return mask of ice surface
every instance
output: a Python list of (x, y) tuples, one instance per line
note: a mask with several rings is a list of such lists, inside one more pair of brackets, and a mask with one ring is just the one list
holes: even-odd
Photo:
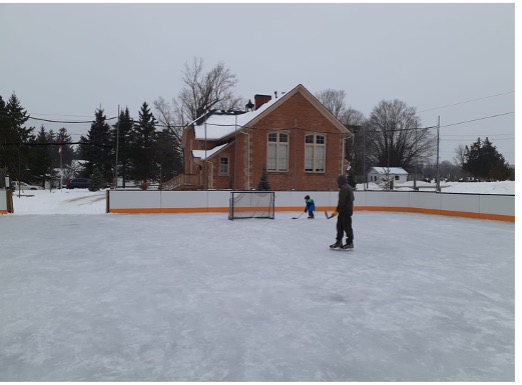
[[(515, 228), (514, 223), (402, 213), (358, 212), (354, 213), (355, 251), (341, 253), (327, 249), (334, 239), (335, 219), (291, 219), (296, 213), (276, 213), (276, 219), (249, 219), (229, 221), (226, 214), (128, 215), (104, 214), (103, 193), (70, 192), (63, 202), (65, 192), (48, 193), (48, 205), (36, 204), (40, 196), (15, 198), (16, 215), (0, 215), (0, 381), (515, 381)], [(42, 209), (48, 215), (29, 215), (18, 199)], [(58, 206), (74, 215), (50, 214)]]

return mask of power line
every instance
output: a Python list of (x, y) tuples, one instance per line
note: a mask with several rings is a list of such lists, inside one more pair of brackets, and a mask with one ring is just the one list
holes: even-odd
[(489, 116), (479, 118), (450, 124), (441, 126), (439, 127), (441, 128), (453, 126), (477, 121), (484, 120), (501, 116), (510, 115), (508, 114), (512, 114), (515, 112), (505, 112), (507, 113), (503, 113)]
[(98, 147), (108, 148), (112, 148), (116, 147), (112, 145), (96, 144), (98, 143), (88, 142), (83, 142), (79, 141), (81, 142), (47, 142), (43, 143), (35, 142), (29, 142), (7, 143), (3, 143), (2, 146), (49, 146), (70, 145), (86, 145)]
[[(28, 118), (33, 120), (49, 122), (54, 123), (59, 123), (74, 124), (78, 123), (82, 124), (89, 123), (94, 123), (95, 121), (96, 120), (78, 121), (70, 121), (54, 120), (39, 118), (37, 118), (30, 116)], [(113, 117), (109, 118), (104, 119), (106, 120), (110, 120), (117, 119), (117, 117)]]
[(462, 104), (470, 103), (473, 102), (486, 99), (505, 95), (510, 94), (516, 92), (514, 91), (511, 91), (507, 92), (483, 97), (465, 101), (461, 102), (457, 102), (452, 104), (432, 108), (419, 111), (419, 113), (424, 112), (450, 107)]
[[(441, 138), (440, 141), (443, 142), (461, 142), (466, 139), (447, 139)], [(487, 138), (491, 140), (496, 142), (500, 140), (512, 140), (516, 138), (512, 137), (514, 138), (507, 138), (501, 139), (491, 138), (488, 136)]]
[[(475, 134), (446, 134), (443, 136), (448, 137), (459, 137), (463, 136), (465, 137), (474, 136), (478, 136)], [(506, 134), (496, 133), (495, 136), (510, 136), (514, 134), (510, 134), (512, 133)]]
[[(54, 123), (75, 124), (91, 124), (95, 122), (95, 120), (77, 121), (55, 120), (39, 118), (28, 116), (28, 120), (29, 119)], [(504, 113), (493, 115), (483, 117), (450, 124), (439, 126), (442, 128), (469, 123), (482, 120), (513, 114), (515, 112), (508, 112)], [(231, 124), (224, 124), (210, 123), (209, 126), (231, 127), (250, 128), (250, 127), (241, 125)], [(183, 128), (187, 126), (154, 123), (154, 127), (179, 128)], [(388, 131), (401, 131), (405, 130), (426, 129), (430, 129), (438, 126), (429, 126), (427, 127), (418, 127), (402, 129), (385, 130)], [(506, 94), (512, 93), (515, 91), (511, 91), (506, 93), (476, 99), (464, 102), (458, 103), (452, 105), (460, 104), (483, 99)], [(111, 120), (118, 119), (118, 117), (113, 117), (109, 118), (104, 119), (106, 120)], [(136, 123), (136, 119), (132, 119), (132, 123)], [(75, 135), (82, 135), (80, 134), (72, 134)]]
[(93, 116), (91, 115), (81, 115), (65, 114), (47, 113), (29, 112), (29, 115), (35, 115), (54, 116), (61, 116), (74, 117), (78, 117), (87, 118)]

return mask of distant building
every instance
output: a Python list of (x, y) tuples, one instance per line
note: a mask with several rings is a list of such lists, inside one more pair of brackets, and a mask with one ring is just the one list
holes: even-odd
[(388, 178), (391, 179), (395, 183), (399, 183), (406, 182), (409, 174), (401, 167), (372, 167), (368, 173), (368, 182), (377, 182), (385, 180)]
[(250, 100), (243, 111), (231, 111), (213, 110), (200, 117), (185, 128), (182, 139), (182, 146), (184, 154), (184, 173), (169, 181), (169, 185), (177, 189), (224, 189), (247, 190), (256, 189), (265, 167), (272, 190), (332, 190), (337, 188), (336, 179), (345, 170), (345, 139), (351, 137), (352, 133), (337, 119), (302, 85), (298, 85), (290, 91), (274, 98), (269, 95), (255, 95), (253, 104)]

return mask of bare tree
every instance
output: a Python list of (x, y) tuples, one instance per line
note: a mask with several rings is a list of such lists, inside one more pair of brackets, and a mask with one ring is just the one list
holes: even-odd
[(425, 162), (435, 153), (435, 139), (429, 128), (420, 128), (420, 119), (416, 114), (416, 108), (408, 106), (402, 101), (396, 99), (392, 101), (382, 101), (373, 109), (368, 122), (366, 144), (367, 158), (372, 166), (391, 167), (399, 166), (411, 171), (413, 165)]
[(174, 135), (179, 142), (181, 142), (182, 135), (185, 124), (182, 118), (182, 115), (177, 107), (178, 104), (174, 98), (172, 106), (161, 97), (159, 98), (153, 102), (155, 109), (157, 113), (156, 114), (159, 125), (163, 127)]
[(208, 72), (204, 71), (204, 58), (194, 58), (191, 65), (186, 62), (183, 80), (185, 85), (178, 96), (182, 117), (188, 120), (194, 120), (203, 115), (204, 113), (213, 109), (230, 109), (237, 108), (240, 104), (240, 98), (235, 97), (232, 90), (235, 86), (237, 82), (236, 75), (232, 73), (221, 61)]
[(340, 120), (344, 113), (346, 109), (345, 99), (346, 97), (346, 92), (343, 90), (339, 90), (327, 89), (316, 93), (316, 97), (330, 113)]
[(339, 120), (344, 124), (349, 127), (353, 127), (355, 126), (359, 127), (365, 124), (366, 120), (365, 116), (359, 111), (352, 108), (353, 107), (348, 107), (342, 114), (340, 119)]
[(180, 142), (183, 130), (186, 125), (203, 115), (204, 113), (213, 109), (237, 109), (241, 104), (241, 98), (234, 96), (233, 89), (237, 83), (236, 75), (231, 72), (221, 61), (206, 73), (205, 70), (204, 59), (195, 57), (190, 64), (186, 62), (182, 79), (184, 86), (176, 98), (173, 98), (171, 105), (161, 97), (154, 101), (154, 106), (157, 112), (157, 118), (159, 123), (175, 134)]
[(346, 139), (346, 160), (350, 162), (350, 170), (349, 177), (356, 175), (362, 175), (364, 172), (364, 137), (361, 135), (366, 119), (362, 113), (356, 110), (351, 107), (347, 107), (345, 101), (347, 93), (343, 90), (338, 90), (326, 89), (315, 94), (316, 98), (321, 102), (326, 109), (330, 112), (346, 127), (351, 131), (352, 136)]
[(455, 154), (454, 161), (456, 164), (462, 168), (466, 162), (466, 155), (467, 151), (465, 145), (460, 144), (455, 150)]
[(365, 120), (364, 115), (351, 107), (347, 107), (345, 102), (346, 96), (346, 92), (343, 90), (326, 89), (315, 94), (316, 98), (320, 101), (323, 106), (342, 123), (346, 126), (359, 126), (363, 124)]

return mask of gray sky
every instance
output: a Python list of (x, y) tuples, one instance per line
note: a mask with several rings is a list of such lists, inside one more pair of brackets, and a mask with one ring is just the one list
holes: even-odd
[[(368, 116), (379, 101), (398, 99), (416, 108), (424, 126), (436, 126), (439, 115), (441, 120), (441, 160), (453, 160), (457, 145), (473, 143), (478, 137), (489, 138), (510, 164), (515, 163), (515, 3), (424, 4), (420, 3), (356, 4), (347, 3), (313, 4), (243, 3), (215, 4), (21, 4), (1, 3), (0, 8), (0, 94), (6, 101), (14, 91), (31, 116), (54, 120), (76, 120), (93, 119), (96, 108), (102, 107), (108, 117), (116, 116), (118, 107), (127, 107), (135, 118), (144, 100), (150, 105), (161, 96), (169, 102), (181, 90), (183, 65), (194, 57), (203, 57), (208, 69), (222, 61), (238, 79), (236, 94), (247, 102), (255, 93), (267, 94), (280, 93), (302, 84), (313, 93), (327, 89), (344, 90), (347, 95), (346, 104)], [(91, 125), (43, 123), (47, 130), (64, 126), (76, 141)], [(30, 120), (29, 124), (39, 128), (42, 122)]]

